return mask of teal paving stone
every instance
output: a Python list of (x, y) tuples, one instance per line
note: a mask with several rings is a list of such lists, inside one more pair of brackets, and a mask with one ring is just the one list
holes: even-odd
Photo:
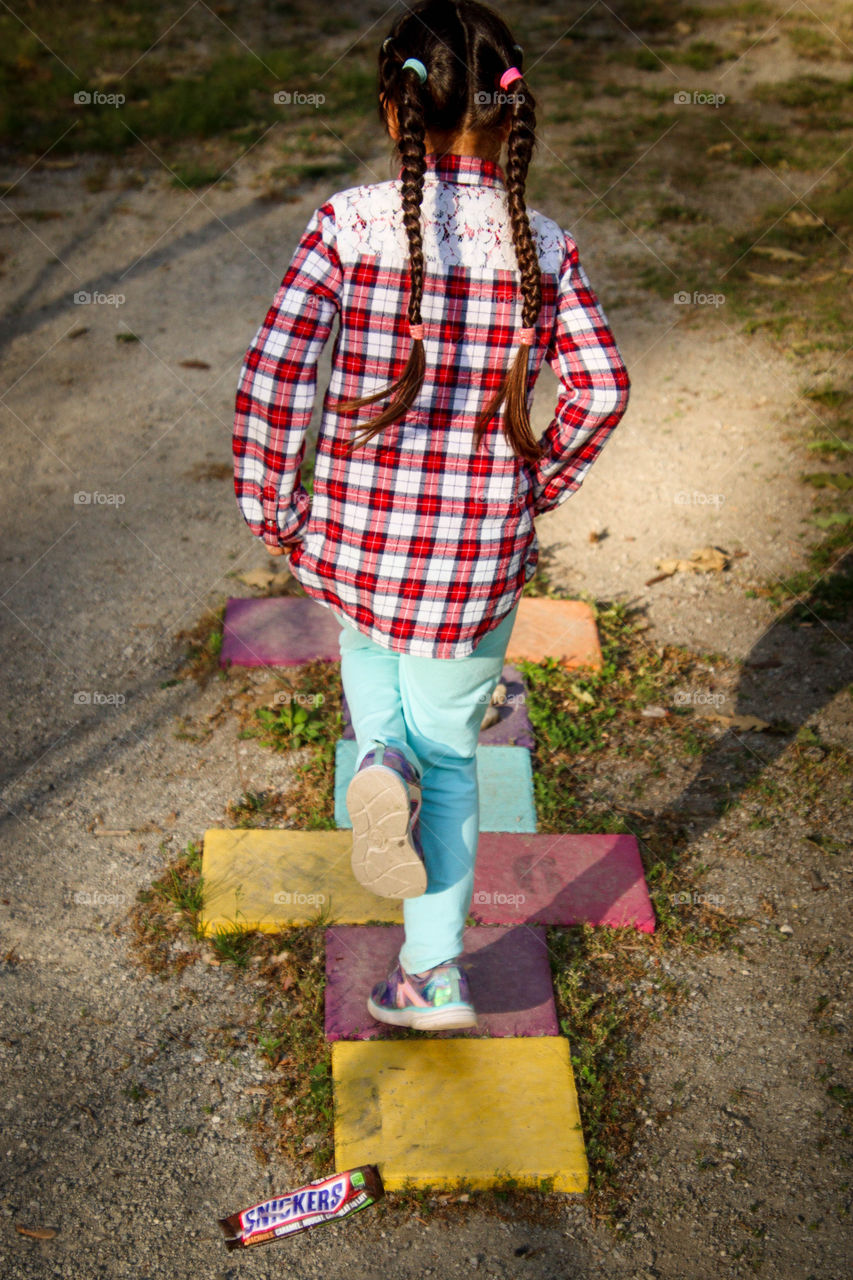
[[(534, 801), (530, 751), (523, 747), (479, 745), (476, 752), (477, 769), (480, 797), (480, 831), (528, 833), (536, 833), (537, 823)], [(352, 828), (346, 802), (346, 792), (354, 773), (358, 750), (356, 741), (340, 738), (336, 745), (335, 790), (335, 823), (338, 828)]]

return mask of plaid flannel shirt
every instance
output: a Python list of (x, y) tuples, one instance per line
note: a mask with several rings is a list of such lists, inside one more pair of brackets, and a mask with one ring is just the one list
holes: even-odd
[[(473, 449), (473, 423), (515, 356), (521, 324), (520, 279), (506, 206), (505, 174), (496, 162), (452, 154), (428, 155), (423, 205), (425, 381), (411, 409), (367, 443), (347, 452), (354, 425), (361, 427), (389, 403), (387, 398), (351, 414), (335, 414), (335, 402), (375, 392), (400, 377), (410, 350), (407, 310), (410, 283), (399, 179), (344, 189), (315, 210), (243, 362), (237, 391), (233, 441), (236, 497), (247, 525), (269, 545), (289, 548), (291, 571), (307, 592), (387, 649), (435, 658), (463, 658), (513, 607), (539, 561), (533, 517), (555, 508), (575, 491), (628, 405), (629, 376), (570, 235), (536, 210), (527, 210), (542, 270), (542, 305), (529, 355), (529, 406), (543, 358), (561, 381), (556, 412), (541, 439), (546, 451), (535, 467), (518, 460), (502, 432), (503, 409), (489, 424), (478, 452)], [(338, 324), (316, 448), (312, 497), (300, 481), (315, 394), (317, 361), (337, 318)]]

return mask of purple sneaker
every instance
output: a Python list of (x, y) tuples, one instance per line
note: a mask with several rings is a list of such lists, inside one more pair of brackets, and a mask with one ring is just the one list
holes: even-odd
[(387, 978), (375, 986), (366, 1004), (372, 1018), (387, 1024), (423, 1030), (434, 1030), (477, 1026), (477, 1016), (472, 1004), (466, 975), (456, 962), (449, 961), (432, 968), (420, 975), (407, 974), (399, 963)]
[(357, 880), (366, 888), (381, 897), (411, 898), (423, 894), (427, 887), (427, 876), (419, 832), (419, 816), (422, 799), (420, 778), (401, 751), (380, 744), (366, 754), (348, 787), (346, 801), (353, 828), (352, 870)]

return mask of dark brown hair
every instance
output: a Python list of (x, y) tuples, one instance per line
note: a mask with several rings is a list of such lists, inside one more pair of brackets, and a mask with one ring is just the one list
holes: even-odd
[[(452, 140), (467, 130), (500, 132), (509, 117), (506, 172), (507, 205), (521, 278), (523, 327), (534, 327), (542, 304), (541, 271), (525, 205), (525, 184), (535, 141), (535, 101), (524, 78), (514, 81), (505, 92), (498, 87), (501, 75), (512, 65), (521, 69), (523, 54), (503, 20), (487, 5), (459, 0), (428, 0), (402, 15), (379, 52), (379, 117), (387, 130), (390, 105), (395, 107), (399, 137), (395, 147), (402, 165), (401, 186), (404, 225), (408, 236), (410, 275), (408, 322), (420, 325), (424, 275), (421, 217), (425, 173), (426, 133)], [(542, 452), (532, 432), (526, 403), (530, 346), (520, 344), (509, 369), (475, 422), (475, 449), (504, 400), (504, 432), (517, 455), (534, 464)], [(393, 395), (392, 403), (366, 425), (360, 439), (351, 441), (350, 448), (365, 443), (411, 407), (423, 384), (425, 369), (423, 340), (413, 339), (407, 364), (398, 380), (376, 393), (335, 405), (336, 411), (345, 413)], [(418, 58), (428, 70), (428, 79), (423, 85), (415, 69), (401, 69), (408, 58)]]

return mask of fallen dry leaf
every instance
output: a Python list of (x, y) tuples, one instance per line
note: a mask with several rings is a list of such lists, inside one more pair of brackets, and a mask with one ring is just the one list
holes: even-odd
[(253, 569), (236, 575), (238, 580), (247, 586), (264, 590), (271, 584), (276, 575), (273, 571), (264, 569)]
[(660, 571), (659, 575), (647, 581), (646, 585), (651, 585), (680, 571), (687, 572), (723, 572), (728, 566), (730, 557), (727, 552), (710, 545), (692, 551), (688, 560), (677, 558), (662, 559), (657, 561), (657, 567)]
[(759, 732), (769, 728), (770, 724), (757, 717), (749, 715), (734, 715), (708, 711), (708, 712), (696, 711), (701, 717), (717, 721), (730, 728), (742, 731), (752, 731)]
[(290, 583), (292, 576), (289, 569), (275, 570), (259, 568), (235, 575), (239, 581), (248, 586), (269, 593), (274, 593), (285, 588)]
[(746, 274), (751, 279), (758, 282), (774, 286), (784, 286), (787, 282), (785, 278), (774, 274), (759, 273), (748, 270)]
[(784, 220), (794, 227), (807, 227), (824, 225), (821, 219), (817, 216), (809, 212), (794, 209), (787, 214)]
[(751, 251), (780, 261), (807, 261), (806, 256), (795, 251), (775, 246), (753, 246)]

